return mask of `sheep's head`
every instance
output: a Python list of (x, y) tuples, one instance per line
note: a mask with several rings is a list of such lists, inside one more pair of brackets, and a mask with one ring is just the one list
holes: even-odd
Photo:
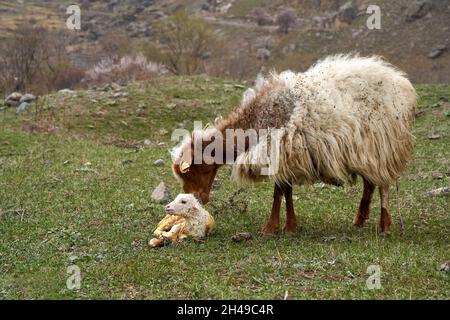
[(188, 218), (197, 216), (200, 211), (201, 206), (198, 201), (193, 194), (179, 194), (172, 202), (168, 204), (165, 208), (166, 213), (180, 216)]
[(174, 156), (172, 168), (174, 175), (180, 182), (185, 193), (191, 193), (204, 204), (208, 203), (212, 185), (218, 169), (220, 165), (214, 163), (210, 164), (205, 163), (204, 158), (198, 165), (194, 160), (194, 140), (195, 134), (193, 137), (184, 141), (180, 147), (179, 146)]

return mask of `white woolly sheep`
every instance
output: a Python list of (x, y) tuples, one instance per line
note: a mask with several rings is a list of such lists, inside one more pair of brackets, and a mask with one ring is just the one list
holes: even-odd
[[(310, 184), (319, 181), (336, 185), (355, 181), (357, 175), (363, 177), (364, 187), (363, 196), (353, 224), (360, 226), (368, 218), (371, 199), (376, 185), (380, 188), (381, 204), (380, 230), (388, 234), (391, 221), (389, 213), (389, 185), (396, 182), (403, 173), (411, 157), (414, 141), (411, 131), (413, 124), (417, 97), (414, 88), (403, 73), (378, 57), (363, 57), (338, 55), (324, 59), (304, 73), (285, 72), (258, 79), (255, 88), (246, 92), (240, 105), (231, 113), (216, 124), (215, 129), (223, 133), (228, 129), (279, 129), (283, 132), (277, 151), (280, 156), (276, 173), (270, 177), (261, 175), (263, 164), (256, 164), (248, 160), (264, 158), (260, 145), (248, 146), (240, 153), (235, 153), (232, 175), (236, 180), (253, 182), (268, 178), (275, 181), (274, 199), (270, 219), (263, 230), (264, 234), (271, 235), (278, 232), (280, 207), (283, 194), (286, 200), (287, 218), (284, 231), (294, 235), (297, 226), (292, 197), (292, 184)], [(193, 193), (205, 203), (209, 201), (211, 184), (218, 169), (222, 164), (193, 163), (192, 157), (188, 156), (197, 144), (197, 139), (203, 139), (200, 145), (204, 150), (211, 142), (205, 141), (202, 133), (196, 132), (175, 151), (173, 171), (182, 184), (185, 192)]]
[(198, 240), (205, 238), (211, 233), (214, 225), (214, 219), (200, 204), (196, 198), (191, 194), (179, 194), (172, 202), (165, 207), (165, 210), (168, 214), (161, 220), (153, 234), (157, 237), (150, 240), (150, 247), (158, 247), (163, 245), (168, 242), (173, 243), (180, 242), (188, 237)]

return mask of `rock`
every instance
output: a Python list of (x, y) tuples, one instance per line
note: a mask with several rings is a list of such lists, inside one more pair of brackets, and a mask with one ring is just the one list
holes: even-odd
[(166, 107), (167, 109), (172, 110), (176, 108), (177, 106), (177, 104), (172, 102), (172, 103), (167, 104)]
[(450, 187), (444, 187), (436, 189), (423, 193), (424, 196), (449, 196), (450, 194)]
[(122, 86), (121, 86), (118, 84), (113, 82), (113, 83), (110, 84), (110, 87), (115, 91), (120, 91), (122, 90)]
[(434, 133), (433, 133), (427, 137), (429, 138), (427, 139), (434, 140), (439, 140), (441, 137), (441, 135)]
[(20, 99), (20, 102), (27, 102), (29, 103), (35, 100), (36, 100), (36, 96), (35, 96), (32, 94), (26, 93), (28, 94), (23, 95)]
[(344, 22), (350, 24), (357, 16), (357, 9), (353, 1), (348, 1), (343, 5), (339, 8), (338, 17), (338, 19), (342, 22)]
[(271, 53), (268, 49), (262, 48), (260, 49), (258, 49), (256, 55), (257, 59), (260, 60), (266, 61), (270, 59), (271, 55)]
[(214, 189), (218, 189), (220, 186), (220, 180), (218, 179), (214, 179), (212, 184), (212, 188)]
[(445, 263), (440, 265), (441, 266), (438, 266), (437, 270), (443, 272), (449, 272), (450, 270), (450, 261), (449, 261)]
[(17, 92), (12, 92), (5, 100), (5, 105), (11, 107), (15, 107), (19, 105), (19, 102), (22, 97), (22, 94)]
[(265, 36), (263, 37), (258, 39), (255, 45), (255, 48), (258, 49), (268, 49), (273, 46), (273, 42), (274, 42), (273, 38), (270, 36)]
[(145, 139), (143, 142), (144, 145), (147, 146), (151, 146), (151, 141), (149, 139)]
[(73, 95), (77, 93), (73, 90), (69, 89), (62, 89), (58, 91), (58, 93), (65, 94), (71, 94)]
[(19, 102), (22, 97), (22, 94), (17, 92), (14, 92), (12, 93), (8, 96), (7, 97), (5, 100), (6, 101), (15, 101)]
[(171, 195), (170, 191), (164, 182), (161, 182), (154, 190), (151, 195), (151, 199), (152, 201), (160, 203), (168, 201), (170, 199)]
[(445, 46), (441, 46), (434, 48), (427, 56), (428, 58), (433, 59), (439, 58), (441, 55), (447, 51), (447, 47)]
[(432, 4), (430, 0), (416, 0), (410, 4), (406, 11), (406, 21), (408, 22), (412, 22), (425, 16), (430, 12), (432, 8)]
[(444, 175), (442, 173), (438, 172), (433, 172), (432, 174), (432, 178), (435, 180), (440, 180), (444, 178)]
[(321, 240), (323, 240), (323, 242), (327, 243), (332, 242), (336, 240), (336, 237), (335, 236), (331, 236), (329, 237), (325, 237)]
[(18, 101), (10, 100), (5, 100), (4, 104), (9, 107), (16, 107), (20, 104), (19, 103)]
[(239, 233), (231, 237), (231, 240), (234, 242), (239, 242), (248, 241), (252, 239), (253, 238), (252, 234), (248, 233)]
[(159, 167), (164, 165), (164, 161), (163, 159), (159, 159), (157, 160), (153, 163), (154, 165)]
[(30, 104), (26, 102), (22, 102), (16, 109), (16, 113), (20, 113), (20, 112), (25, 110), (29, 108), (30, 106)]

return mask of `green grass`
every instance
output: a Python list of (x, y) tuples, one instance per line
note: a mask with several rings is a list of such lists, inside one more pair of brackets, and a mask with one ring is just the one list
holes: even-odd
[[(170, 170), (168, 148), (170, 144), (170, 132), (181, 124), (191, 130), (193, 120), (213, 121), (218, 114), (224, 114), (236, 104), (243, 91), (227, 81), (202, 77), (182, 78), (169, 77), (128, 86), (129, 97), (111, 106), (112, 96), (95, 92), (79, 92), (75, 98), (57, 94), (40, 100), (33, 109), (16, 117), (13, 109), (0, 112), (0, 299), (28, 299), (141, 298), (148, 299), (283, 298), (286, 291), (291, 299), (449, 299), (449, 274), (435, 270), (437, 266), (449, 260), (449, 199), (445, 197), (422, 197), (422, 192), (449, 185), (448, 168), (450, 164), (448, 103), (436, 104), (440, 97), (450, 97), (450, 86), (419, 86), (420, 107), (415, 129), (417, 144), (414, 160), (407, 175), (401, 180), (402, 210), (406, 228), (404, 236), (400, 235), (394, 200), (391, 205), (394, 221), (392, 237), (382, 238), (377, 233), (379, 202), (375, 195), (371, 219), (361, 230), (351, 225), (361, 193), (361, 184), (340, 188), (318, 184), (295, 188), (295, 203), (300, 229), (296, 237), (280, 236), (270, 239), (257, 236), (270, 211), (272, 186), (266, 182), (247, 189), (237, 197), (237, 202), (249, 206), (226, 206), (225, 201), (240, 187), (229, 180), (230, 169), (220, 170), (221, 187), (213, 191), (214, 200), (206, 208), (216, 217), (216, 229), (206, 243), (187, 242), (157, 250), (148, 249), (147, 242), (158, 221), (163, 217), (163, 206), (149, 202), (149, 192), (163, 179), (175, 194), (181, 190)], [(367, 267), (376, 264), (382, 268), (382, 290), (366, 289)], [(73, 263), (82, 270), (81, 290), (66, 289), (67, 267)], [(229, 238), (237, 232), (250, 232), (256, 237), (248, 243), (234, 243)], [(150, 139), (153, 145), (141, 149), (117, 147), (117, 141), (126, 146), (137, 146), (144, 139)], [(166, 161), (165, 167), (155, 167), (152, 162), (160, 157)], [(429, 140), (428, 135), (433, 132), (441, 134), (440, 140)], [(439, 181), (432, 178), (434, 172), (441, 172), (445, 177)], [(91, 165), (85, 170), (83, 164), (89, 161)], [(164, 127), (169, 133), (159, 132)], [(335, 236), (335, 241), (324, 241)]]
[(235, 16), (240, 17), (244, 17), (250, 14), (254, 9), (259, 7), (263, 7), (270, 3), (270, 1), (264, 0), (263, 1), (259, 0), (235, 0), (228, 13)]

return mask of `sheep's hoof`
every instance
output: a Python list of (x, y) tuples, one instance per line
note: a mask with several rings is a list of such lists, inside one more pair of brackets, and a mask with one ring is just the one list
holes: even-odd
[(292, 227), (288, 226), (285, 226), (283, 230), (283, 233), (289, 236), (296, 236), (297, 234), (297, 228), (296, 226)]
[(269, 221), (262, 230), (261, 233), (262, 236), (268, 237), (272, 237), (278, 234), (279, 230), (279, 225), (277, 224), (273, 224)]
[(265, 227), (260, 233), (261, 236), (266, 237), (273, 237), (277, 235), (278, 233), (278, 229), (276, 228), (269, 228)]
[(384, 231), (379, 234), (381, 237), (387, 237), (391, 235), (391, 232), (389, 231)]
[(368, 218), (362, 217), (362, 216), (358, 214), (354, 219), (353, 221), (353, 225), (357, 227), (362, 227), (367, 219)]

